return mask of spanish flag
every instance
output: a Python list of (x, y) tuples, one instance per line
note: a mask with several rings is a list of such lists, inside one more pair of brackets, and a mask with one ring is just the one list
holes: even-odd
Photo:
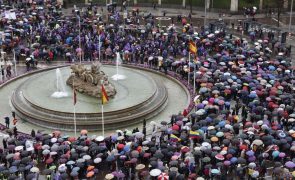
[(108, 96), (106, 90), (105, 91), (103, 84), (101, 87), (101, 95), (102, 105), (107, 103), (109, 99), (108, 100)]
[(195, 43), (191, 40), (189, 42), (189, 49), (190, 53), (195, 54), (197, 53), (197, 47)]

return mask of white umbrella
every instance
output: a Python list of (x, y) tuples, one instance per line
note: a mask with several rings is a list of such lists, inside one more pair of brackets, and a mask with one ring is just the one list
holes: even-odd
[(67, 168), (65, 164), (61, 164), (58, 168), (58, 171), (63, 172), (65, 172)]
[(35, 167), (32, 167), (30, 170), (30, 172), (37, 173), (39, 172), (39, 168)]
[(153, 177), (156, 177), (160, 175), (161, 174), (161, 170), (159, 169), (153, 169), (150, 171), (150, 175)]
[(89, 155), (84, 155), (83, 158), (85, 160), (90, 160), (91, 158), (91, 156)]
[(99, 164), (102, 160), (101, 158), (95, 158), (94, 161), (95, 164)]
[(42, 154), (45, 155), (51, 154), (49, 153), (51, 152), (47, 149), (43, 150)]
[(50, 149), (50, 146), (48, 145), (43, 145), (42, 148), (43, 150), (48, 149)]
[(24, 146), (17, 146), (16, 148), (15, 146), (15, 151), (19, 151), (23, 150)]
[(124, 136), (120, 136), (116, 139), (118, 140), (119, 140), (119, 141), (124, 139)]
[(104, 137), (102, 136), (98, 136), (98, 138), (97, 136), (95, 140), (98, 141), (103, 141), (104, 139)]

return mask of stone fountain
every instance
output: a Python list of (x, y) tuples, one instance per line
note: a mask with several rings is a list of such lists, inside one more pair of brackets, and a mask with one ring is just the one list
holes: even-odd
[(102, 71), (100, 71), (101, 63), (97, 62), (92, 64), (90, 69), (88, 69), (81, 64), (76, 64), (71, 66), (72, 73), (71, 74), (67, 80), (66, 83), (77, 91), (84, 94), (95, 97), (101, 97), (101, 84), (103, 84), (106, 91), (108, 95), (108, 97), (114, 97), (116, 93), (116, 89), (115, 88), (108, 80), (108, 76)]

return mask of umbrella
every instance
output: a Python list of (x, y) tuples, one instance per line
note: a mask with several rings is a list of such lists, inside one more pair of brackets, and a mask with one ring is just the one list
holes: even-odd
[(288, 168), (294, 168), (295, 167), (295, 163), (291, 161), (289, 161), (285, 163), (285, 166)]
[(158, 176), (158, 180), (168, 180), (169, 178), (169, 177), (166, 173), (162, 173)]
[(39, 168), (35, 167), (32, 167), (30, 170), (30, 172), (37, 173), (39, 172)]
[(52, 158), (48, 158), (45, 163), (47, 164), (51, 164), (53, 161), (53, 159)]
[(262, 140), (258, 139), (255, 139), (252, 144), (254, 145), (261, 146), (263, 144)]
[(75, 162), (71, 160), (66, 163), (67, 165), (71, 165), (75, 164)]
[(145, 168), (145, 165), (143, 164), (139, 164), (136, 166), (136, 170), (141, 170)]
[(65, 172), (67, 168), (65, 164), (61, 164), (58, 168), (58, 171), (61, 172)]
[(87, 173), (86, 177), (89, 178), (93, 176), (94, 175), (94, 171), (91, 171)]
[(16, 173), (18, 170), (16, 166), (12, 166), (9, 168), (9, 172), (12, 173)]
[(43, 150), (42, 154), (44, 155), (48, 155), (50, 152), (50, 150), (46, 149), (44, 150)]
[(70, 176), (75, 177), (79, 175), (80, 174), (76, 171), (72, 171), (70, 174)]
[(150, 171), (150, 175), (153, 177), (156, 177), (160, 175), (162, 173), (160, 169), (153, 169)]
[(46, 175), (50, 175), (53, 171), (54, 170), (48, 169), (44, 169), (42, 172), (42, 174)]
[(95, 158), (94, 161), (95, 164), (99, 164), (102, 160), (101, 158)]
[(206, 163), (211, 161), (211, 158), (209, 157), (205, 157), (201, 160)]
[(17, 146), (16, 148), (15, 146), (15, 151), (19, 151), (23, 150), (24, 146)]
[(91, 158), (91, 156), (89, 155), (84, 155), (83, 158), (85, 160), (90, 160)]
[(212, 169), (211, 172), (213, 174), (219, 174), (221, 172), (217, 169)]
[(215, 158), (219, 160), (224, 160), (224, 156), (220, 154), (216, 154), (218, 155), (215, 155)]

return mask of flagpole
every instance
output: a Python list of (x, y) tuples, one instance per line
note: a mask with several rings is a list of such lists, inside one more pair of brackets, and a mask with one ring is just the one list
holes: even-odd
[(103, 103), (102, 106), (101, 110), (102, 112), (101, 111), (102, 123), (102, 135), (104, 138), (104, 121), (103, 110), (104, 112), (103, 107)]
[(196, 93), (196, 71), (195, 73), (196, 69), (196, 65), (194, 62), (194, 80), (193, 84), (194, 94)]
[(118, 81), (118, 73), (119, 75), (118, 69), (119, 71), (118, 67), (120, 55), (118, 51), (117, 53), (119, 54), (117, 54), (116, 63), (116, 69), (117, 79)]
[(16, 63), (15, 50), (16, 49), (13, 49), (14, 61), (14, 66), (15, 76), (17, 76), (17, 72)]
[[(76, 123), (76, 107), (75, 109), (76, 102), (75, 102), (74, 102), (74, 128), (75, 137), (77, 137)], [(74, 91), (73, 95), (76, 96), (75, 94), (74, 80), (74, 77), (73, 79), (73, 91)], [(76, 98), (77, 97), (73, 97), (75, 98), (75, 100), (73, 101), (76, 101), (76, 100)]]
[(101, 44), (101, 35), (99, 35), (99, 61), (101, 61), (101, 46), (100, 48)]
[(81, 27), (80, 16), (78, 16), (79, 18), (79, 24), (78, 22), (79, 30), (79, 42), (80, 56), (79, 54), (80, 63), (81, 65), (82, 58), (82, 54), (81, 41)]
[(190, 74), (190, 53), (189, 51), (189, 55), (188, 68), (188, 85), (189, 87)]

